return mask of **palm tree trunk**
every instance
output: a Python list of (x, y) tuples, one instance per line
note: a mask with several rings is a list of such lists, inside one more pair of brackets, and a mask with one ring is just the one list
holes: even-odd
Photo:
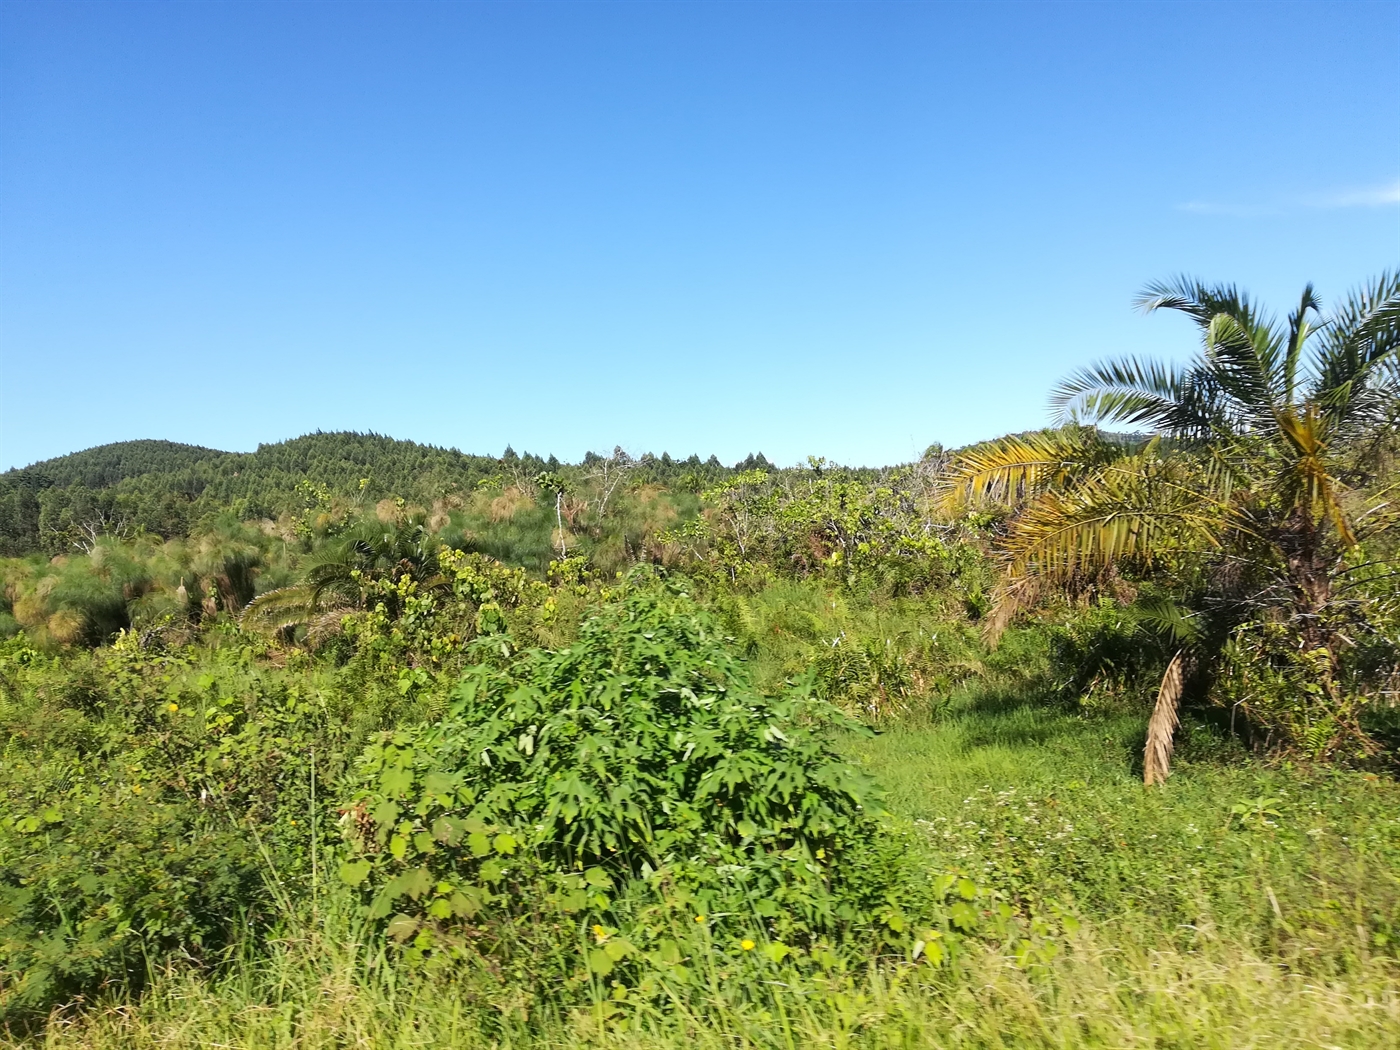
[(1335, 656), (1335, 637), (1324, 622), (1325, 609), (1330, 600), (1331, 582), (1329, 568), (1322, 549), (1320, 529), (1306, 512), (1296, 511), (1281, 537), (1279, 545), (1284, 555), (1301, 641), (1305, 650), (1325, 649)]

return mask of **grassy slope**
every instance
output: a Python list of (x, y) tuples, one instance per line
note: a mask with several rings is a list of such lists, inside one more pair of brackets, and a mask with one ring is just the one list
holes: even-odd
[[(990, 951), (972, 957), (956, 980), (853, 974), (824, 988), (773, 988), (767, 1002), (717, 1006), (701, 1018), (640, 1017), (631, 1031), (599, 1023), (599, 1015), (521, 1019), (502, 1001), (483, 1012), (479, 989), (444, 980), (389, 980), (346, 951), (343, 936), (324, 940), (312, 930), (289, 940), (282, 954), (217, 984), (173, 976), (139, 1007), (97, 1013), (71, 1027), (51, 1025), (45, 1040), (50, 1047), (275, 1047), (499, 1045), (728, 1046), (1152, 1047), (1157, 1048), (1389, 1047), (1400, 1030), (1400, 979), (1376, 944), (1395, 920), (1400, 864), (1400, 788), (1354, 775), (1311, 776), (1252, 765), (1184, 762), (1165, 791), (1144, 792), (1127, 760), (1141, 736), (1137, 717), (1092, 717), (968, 694), (933, 722), (846, 745), (888, 785), (890, 808), (923, 827), (940, 862), (969, 868), (1038, 908), (1067, 907), (1086, 920), (1045, 972), (1031, 975)], [(1275, 798), (1277, 814), (1241, 819), (1230, 811), (1237, 800)]]
[(961, 867), (1033, 908), (1068, 907), (1122, 944), (1199, 951), (1224, 942), (1279, 958), (1301, 972), (1340, 975), (1367, 966), (1378, 948), (1392, 947), (1400, 925), (1400, 786), (1362, 774), (1266, 768), (1254, 762), (1182, 762), (1164, 790), (1144, 791), (1129, 760), (1141, 743), (1141, 719), (1131, 716), (1086, 718), (1051, 707), (1023, 704), (979, 705), (969, 698), (931, 727), (902, 729), (850, 747), (889, 788), (891, 809), (919, 821), (941, 862)]

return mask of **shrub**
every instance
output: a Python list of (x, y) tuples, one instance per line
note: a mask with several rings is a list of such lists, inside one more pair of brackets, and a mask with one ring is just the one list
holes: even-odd
[(765, 922), (771, 935), (801, 940), (863, 925), (904, 934), (918, 908), (895, 891), (901, 852), (877, 820), (876, 790), (868, 777), (830, 751), (817, 732), (828, 725), (856, 728), (806, 689), (789, 685), (777, 697), (758, 694), (709, 615), (675, 589), (635, 589), (584, 624), (578, 642), (560, 651), (534, 650), (505, 661), (502, 635), (476, 643), (494, 648), (498, 658), (467, 670), (441, 722), (388, 733), (364, 751), (359, 790), (345, 810), (350, 854), (341, 877), (363, 889), (373, 916), (390, 919), (388, 931), (417, 953), (470, 936), (472, 928), (550, 905), (566, 913), (607, 912), (617, 898), (653, 895), (704, 914), (736, 911)]
[(1140, 609), (1106, 598), (1085, 609), (1076, 611), (1063, 622), (1050, 629), (1052, 668), (1060, 695), (1090, 707), (1119, 700), (1146, 701), (1157, 685), (1170, 654), (1156, 633), (1143, 623)]
[(260, 932), (307, 885), (309, 756), (317, 746), (321, 775), (334, 779), (347, 719), (334, 717), (301, 691), (251, 670), (251, 652), (242, 647), (161, 653), (141, 649), (138, 637), (127, 633), (112, 647), (90, 655), (46, 658), (28, 646), (23, 635), (0, 644), (0, 730), (7, 740), (0, 768), (0, 1018), (42, 1013), (57, 1003), (109, 989), (139, 988), (150, 971), (177, 959), (207, 961), (241, 935)]
[(23, 778), (50, 788), (39, 797), (19, 798), (14, 790), (3, 791), (6, 803), (31, 803), (0, 820), (0, 1017), (43, 1011), (55, 1003), (110, 985), (140, 986), (152, 964), (169, 957), (200, 958), (226, 944), (253, 900), (264, 897), (259, 861), (251, 843), (239, 829), (208, 819), (189, 803), (135, 783), (89, 783), (71, 777), (68, 789), (54, 782), (55, 768), (16, 763), (5, 787), (11, 789)]

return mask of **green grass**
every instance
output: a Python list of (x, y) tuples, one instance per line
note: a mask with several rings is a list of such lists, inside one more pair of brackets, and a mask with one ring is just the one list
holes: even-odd
[(922, 833), (934, 864), (965, 869), (1025, 908), (1052, 916), (1065, 928), (1057, 956), (1025, 968), (990, 945), (969, 951), (954, 971), (863, 966), (854, 960), (826, 977), (742, 984), (717, 969), (704, 975), (703, 990), (668, 1010), (617, 1008), (600, 988), (595, 1005), (570, 1012), (523, 1003), (506, 976), (477, 971), (413, 975), (395, 970), (335, 916), (216, 978), (176, 971), (161, 977), (140, 1003), (100, 1006), (58, 1018), (30, 1044), (56, 1048), (567, 1046), (651, 1047), (1252, 1048), (1391, 1047), (1400, 1031), (1400, 977), (1392, 954), (1400, 893), (1400, 788), (1391, 782), (1348, 773), (1321, 773), (1226, 759), (1206, 726), (1191, 726), (1176, 774), (1163, 790), (1144, 790), (1132, 761), (1143, 732), (1139, 715), (1085, 715), (981, 692), (967, 692), (931, 720), (844, 744), (887, 785), (889, 809)]
[[(1265, 766), (1252, 760), (1223, 761), (1207, 726), (1188, 727), (1184, 757), (1167, 786), (1149, 791), (1140, 782), (1135, 761), (1143, 730), (1139, 715), (1085, 716), (1047, 705), (1010, 702), (976, 694), (964, 697), (930, 727), (897, 729), (847, 746), (888, 787), (890, 809), (917, 822), (939, 864), (958, 867), (1033, 910), (1072, 912), (1118, 942), (1143, 949), (1194, 951), (1219, 943), (1272, 957), (1303, 973), (1345, 974), (1393, 953), (1400, 930), (1400, 788), (1392, 781), (1356, 773)], [(1193, 751), (1210, 754), (1210, 761), (1189, 759)]]
[(506, 1046), (643, 1048), (802, 1047), (1135, 1048), (1186, 1050), (1262, 1050), (1343, 1047), (1353, 1050), (1393, 1047), (1400, 1014), (1393, 975), (1375, 966), (1346, 981), (1296, 977), (1256, 957), (1223, 951), (1207, 956), (1166, 952), (1139, 954), (1080, 938), (1066, 957), (1043, 976), (1035, 976), (989, 953), (972, 958), (954, 981), (928, 982), (909, 971), (872, 971), (820, 988), (774, 988), (762, 1002), (731, 1003), (722, 993), (688, 1010), (636, 1014), (621, 1022), (604, 1002), (566, 1015), (522, 1016), (507, 994), (484, 999), (480, 989), (465, 981), (388, 979), (342, 953), (295, 943), (262, 964), (215, 984), (179, 975), (163, 981), (137, 1006), (99, 1008), (69, 1019), (56, 1018), (35, 1045), (58, 1048), (246, 1048), (250, 1050)]

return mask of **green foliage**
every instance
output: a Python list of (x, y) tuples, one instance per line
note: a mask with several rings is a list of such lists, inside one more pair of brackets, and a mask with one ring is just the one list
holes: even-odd
[(693, 558), (692, 572), (733, 584), (759, 585), (773, 575), (806, 577), (819, 574), (852, 589), (878, 589), (895, 596), (924, 593), (975, 572), (976, 555), (943, 541), (920, 508), (923, 479), (914, 471), (901, 469), (879, 472), (846, 469), (812, 458), (806, 467), (777, 473), (759, 469), (740, 472), (702, 494), (712, 513), (690, 520), (661, 537)]
[[(1145, 1016), (1146, 1038), (1196, 1044), (1221, 996), (1261, 1008), (1288, 994), (1278, 973), (1321, 975), (1338, 996), (1394, 1003), (1400, 859), (1392, 769), (1400, 746), (1400, 613), (1394, 519), (1394, 280), (1386, 277), (1310, 341), (1310, 292), (1284, 332), (1227, 291), (1181, 285), (1152, 299), (1201, 321), (1207, 354), (1179, 375), (1121, 362), (1075, 379), (1064, 403), (1161, 429), (1152, 439), (1072, 425), (878, 470), (641, 456), (589, 454), (578, 466), (507, 451), (497, 460), (359, 434), (314, 434), (242, 456), (151, 441), (108, 446), (0, 476), (0, 569), (0, 1017), (20, 1025), (80, 1002), (119, 1002), (76, 1023), (137, 1016), (136, 992), (243, 995), (286, 1045), (343, 1045), (387, 1030), (455, 1042), (690, 1040), (716, 1022), (726, 1046), (768, 1039), (885, 1045), (931, 1039), (1076, 1045)], [(1149, 794), (1135, 782), (1147, 704), (1159, 737), (1175, 725), (1179, 775)], [(1215, 965), (1228, 977), (1180, 1008), (1162, 959), (1185, 975)], [(986, 989), (1021, 989), (1020, 1029)], [(404, 988), (434, 1001), (405, 1021)], [(1313, 1017), (1313, 1043), (1346, 1042)], [(1298, 368), (1306, 344), (1320, 348), (1306, 377)]]
[[(486, 484), (504, 485), (550, 471), (566, 482), (591, 476), (602, 458), (590, 453), (579, 467), (561, 467), (557, 460), (508, 451), (499, 459), (390, 439), (376, 434), (318, 432), (284, 442), (260, 445), (254, 453), (230, 453), (162, 441), (121, 441), (0, 474), (0, 556), (16, 556), (40, 550), (51, 555), (67, 552), (99, 535), (128, 536), (144, 532), (167, 538), (187, 536), (209, 515), (232, 508), (240, 518), (287, 518), (290, 530), (303, 539), (334, 528), (349, 509), (393, 497), (426, 507)], [(628, 463), (634, 482), (693, 490), (733, 473), (714, 459), (680, 461), (649, 455)], [(769, 466), (762, 456), (750, 456), (735, 470)]]
[(62, 659), (45, 657), (17, 637), (0, 648), (1, 717), (6, 744), (0, 777), (0, 1015), (20, 1016), (104, 987), (140, 987), (152, 968), (178, 958), (212, 963), (236, 939), (267, 928), (307, 887), (316, 843), (313, 828), (333, 828), (333, 814), (313, 809), (310, 798), (312, 762), (328, 784), (342, 776), (347, 748), (374, 724), (347, 696), (335, 706), (306, 693), (306, 682), (256, 666), (258, 650), (234, 643), (197, 653), (144, 651), (130, 633), (111, 649)]
[(1159, 625), (1143, 608), (1102, 598), (1093, 605), (1049, 628), (1053, 669), (1060, 695), (1089, 707), (1135, 702), (1141, 707), (1155, 691), (1173, 649), (1155, 628)]
[(367, 749), (360, 768), (364, 790), (352, 803), (351, 839), (362, 859), (344, 868), (348, 880), (367, 879), (376, 915), (400, 908), (398, 932), (447, 926), (530, 898), (520, 884), (551, 877), (572, 910), (608, 908), (607, 891), (636, 879), (662, 885), (702, 912), (756, 909), (789, 938), (872, 921), (863, 901), (877, 890), (851, 892), (859, 854), (879, 838), (872, 784), (822, 744), (821, 728), (841, 721), (835, 711), (794, 688), (772, 698), (755, 692), (712, 621), (683, 593), (642, 587), (583, 623), (578, 642), (558, 652), (536, 651), (502, 662), (510, 644), (504, 636), (477, 643), (498, 650), (498, 659), (469, 668), (443, 719), (416, 730), (399, 730)]
[(775, 689), (783, 680), (814, 671), (817, 694), (851, 716), (878, 724), (909, 715), (926, 715), (953, 686), (971, 676), (986, 674), (988, 653), (964, 615), (956, 591), (893, 598), (876, 593), (854, 594), (842, 584), (822, 577), (774, 582), (758, 593), (720, 593), (713, 601), (724, 613), (726, 626), (746, 649), (760, 685)]
[(950, 702), (937, 726), (900, 728), (851, 743), (850, 754), (864, 760), (886, 786), (889, 807), (913, 819), (933, 851), (931, 866), (961, 869), (1024, 915), (1074, 915), (1117, 950), (1208, 952), (1224, 943), (1262, 954), (1297, 973), (1339, 975), (1356, 972), (1374, 958), (1393, 960), (1400, 945), (1400, 793), (1394, 781), (1371, 774), (1260, 765), (1210, 723), (1190, 718), (1181, 730), (1177, 774), (1160, 790), (1144, 791), (1129, 761), (1141, 742), (1141, 715), (1104, 711), (1086, 713), (1047, 702), (1023, 688), (1006, 695), (975, 683)]

